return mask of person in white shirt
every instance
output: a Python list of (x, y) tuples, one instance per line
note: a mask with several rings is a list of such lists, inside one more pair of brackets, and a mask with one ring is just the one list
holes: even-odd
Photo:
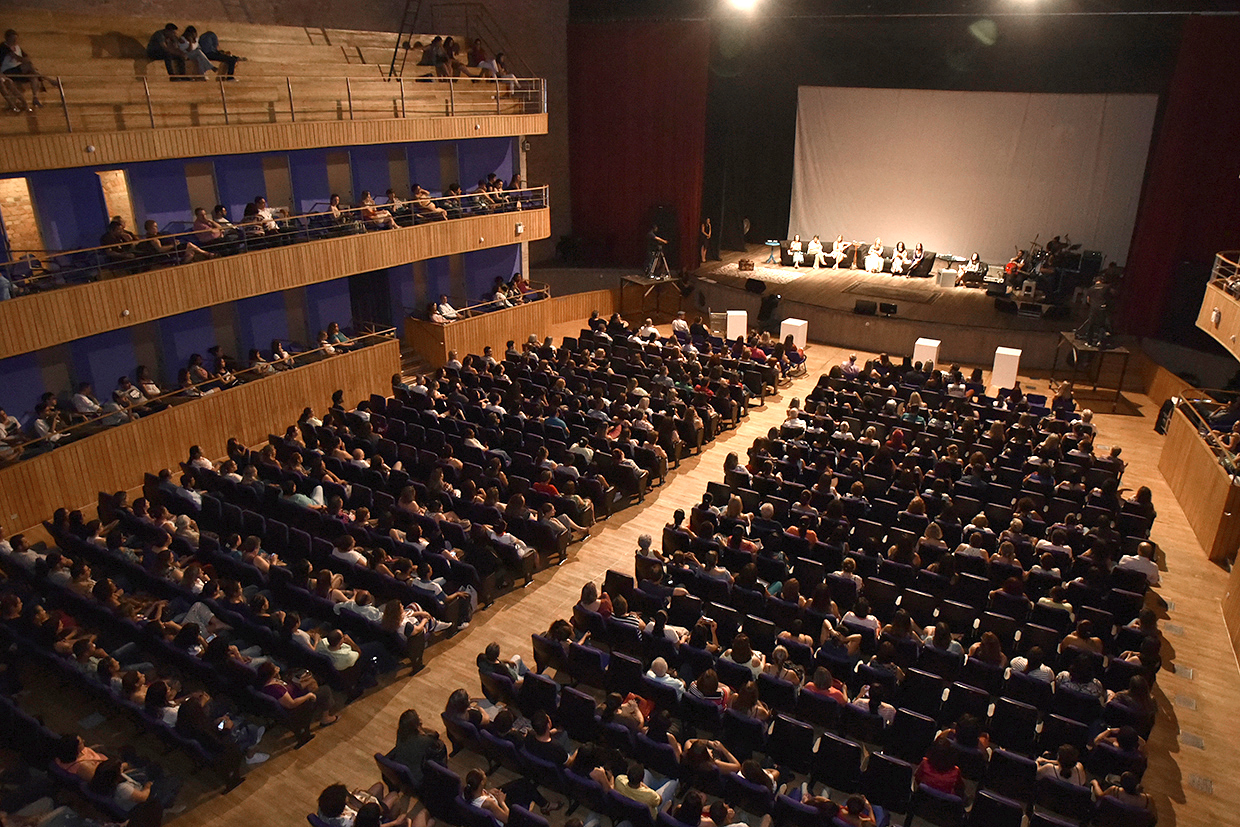
[(1139, 544), (1136, 555), (1123, 555), (1117, 565), (1119, 569), (1137, 571), (1145, 575), (1149, 586), (1158, 586), (1160, 582), (1160, 572), (1157, 562), (1155, 561), (1156, 547), (1152, 542), (1144, 541)]
[(334, 542), (332, 554), (334, 558), (341, 559), (357, 565), (366, 566), (368, 561), (365, 556), (355, 549), (355, 540), (350, 535), (343, 535)]
[(690, 329), (688, 322), (686, 320), (684, 311), (678, 311), (676, 318), (671, 323), (672, 329), (674, 333), (679, 334), (689, 335)]
[(325, 655), (331, 660), (334, 667), (339, 671), (347, 669), (356, 664), (360, 656), (358, 649), (350, 638), (337, 629), (331, 629), (324, 637), (320, 638), (314, 650)]
[(269, 207), (264, 196), (256, 196), (254, 203), (258, 210), (257, 214), (265, 232), (270, 233), (277, 233), (282, 231), (277, 220), (277, 216), (283, 217), (287, 218), (287, 210), (282, 208), (278, 210)]
[(637, 334), (640, 339), (645, 340), (653, 336), (658, 337), (658, 331), (650, 318), (646, 318), (644, 323), (639, 329)]
[(1042, 682), (1049, 683), (1053, 682), (1055, 675), (1053, 670), (1043, 663), (1043, 653), (1040, 647), (1034, 646), (1029, 649), (1024, 656), (1013, 657), (1009, 663), (1009, 669), (1013, 672), (1023, 673)]
[(857, 364), (857, 355), (854, 353), (849, 356), (847, 360), (841, 364), (841, 370), (845, 377), (850, 378), (857, 376), (860, 372), (861, 368)]
[(344, 611), (350, 611), (376, 623), (382, 620), (383, 613), (373, 602), (373, 597), (367, 590), (357, 589), (352, 598), (341, 603), (336, 604), (334, 608), (337, 613)]
[(812, 269), (819, 269), (825, 266), (826, 257), (823, 251), (823, 247), (819, 235), (814, 235), (808, 244), (806, 250), (807, 255), (812, 259)]
[(646, 676), (659, 683), (673, 688), (676, 692), (678, 698), (682, 695), (685, 687), (684, 681), (668, 673), (668, 664), (664, 658), (658, 657), (653, 660), (650, 669), (646, 674)]
[[(88, 382), (81, 382), (72, 400), (75, 412), (89, 416), (97, 416), (105, 413), (120, 412), (119, 406), (111, 402), (101, 405), (93, 393), (93, 386)], [(126, 416), (122, 415), (116, 421), (122, 421)]]

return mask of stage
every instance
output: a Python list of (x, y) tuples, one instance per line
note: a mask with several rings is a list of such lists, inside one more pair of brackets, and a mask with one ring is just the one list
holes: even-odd
[[(809, 322), (809, 340), (832, 344), (851, 345), (898, 354), (911, 353), (915, 340), (924, 337), (941, 340), (940, 360), (989, 365), (998, 346), (1022, 348), (1022, 368), (1051, 368), (1060, 331), (1073, 330), (1084, 321), (1085, 306), (1069, 307), (1067, 317), (1047, 318), (1017, 312), (1020, 299), (1009, 295), (1008, 313), (996, 307), (996, 298), (978, 288), (938, 287), (938, 274), (946, 262), (937, 261), (930, 278), (909, 278), (846, 268), (817, 270), (764, 264), (769, 248), (753, 244), (747, 252), (727, 252), (721, 261), (708, 262), (696, 271), (695, 291), (685, 302), (686, 313), (740, 309), (749, 310), (751, 327), (756, 325), (756, 316), (763, 294), (778, 293), (783, 297), (775, 316), (802, 318)], [(894, 314), (859, 315), (853, 311), (858, 301), (895, 304)], [(762, 295), (746, 290), (750, 278), (766, 285)], [(740, 271), (737, 264), (742, 257), (755, 261), (754, 271)], [(1038, 308), (1027, 302), (1030, 314)]]

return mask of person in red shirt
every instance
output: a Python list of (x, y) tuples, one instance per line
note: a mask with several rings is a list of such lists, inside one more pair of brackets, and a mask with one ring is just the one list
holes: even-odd
[(941, 736), (933, 744), (916, 769), (914, 779), (918, 785), (924, 785), (947, 794), (959, 795), (962, 788), (962, 779), (960, 770), (953, 758), (949, 741)]
[(531, 486), (534, 490), (549, 496), (561, 496), (558, 490), (552, 482), (552, 472), (548, 469), (543, 469), (540, 474), (538, 481)]

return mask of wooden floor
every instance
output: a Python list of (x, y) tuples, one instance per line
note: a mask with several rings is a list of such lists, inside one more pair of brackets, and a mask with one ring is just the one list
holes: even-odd
[[(741, 288), (750, 277), (766, 282), (768, 291), (779, 292), (786, 300), (810, 304), (834, 310), (852, 311), (858, 299), (897, 303), (899, 317), (915, 320), (1008, 330), (1055, 331), (1078, 326), (1069, 319), (1039, 319), (1003, 313), (995, 308), (994, 298), (977, 288), (938, 287), (936, 278), (906, 278), (884, 274), (871, 274), (859, 269), (797, 268), (765, 263), (769, 247), (754, 245), (746, 252), (724, 252), (721, 261), (708, 263), (695, 272), (698, 277)], [(736, 264), (742, 256), (756, 262), (754, 271), (739, 271)], [(1074, 308), (1074, 318), (1083, 314), (1081, 308)], [(934, 270), (936, 276), (943, 263), (937, 261)]]
[[(722, 480), (722, 461), (729, 451), (742, 452), (771, 426), (781, 421), (791, 397), (804, 397), (819, 376), (846, 354), (842, 349), (814, 345), (808, 350), (810, 374), (754, 410), (738, 430), (726, 433), (699, 456), (691, 458), (641, 505), (632, 507), (596, 526), (589, 541), (573, 547), (565, 565), (539, 573), (527, 588), (509, 593), (476, 617), (468, 630), (428, 651), (427, 667), (414, 678), (397, 680), (349, 706), (339, 722), (298, 752), (287, 748), (287, 743), (263, 744), (277, 753), (231, 793), (223, 797), (190, 780), (182, 796), (191, 808), (174, 820), (178, 827), (235, 827), (242, 824), (303, 826), (320, 790), (337, 780), (353, 787), (367, 787), (378, 778), (371, 755), (391, 748), (398, 714), (414, 706), (434, 725), (449, 693), (459, 686), (479, 695), (474, 657), (489, 641), (498, 641), (505, 655), (516, 652), (532, 663), (529, 634), (546, 629), (553, 618), (568, 618), (585, 580), (600, 580), (608, 568), (632, 572), (632, 553), (640, 533), (658, 534), (674, 509), (692, 507), (710, 480)], [(1145, 787), (1157, 800), (1161, 825), (1240, 825), (1240, 764), (1233, 749), (1237, 741), (1240, 677), (1222, 622), (1220, 604), (1227, 573), (1209, 563), (1156, 468), (1163, 439), (1151, 429), (1157, 410), (1143, 397), (1133, 397), (1141, 416), (1097, 416), (1101, 445), (1122, 444), (1128, 465), (1125, 486), (1150, 485), (1159, 515), (1152, 534), (1167, 554), (1160, 596), (1168, 670), (1159, 677), (1157, 695), (1162, 710), (1150, 742), (1151, 757)], [(450, 763), (462, 773), (478, 759), (464, 752)], [(1045, 393), (1046, 379), (1031, 379), (1026, 390)], [(558, 336), (575, 333), (576, 324), (551, 332)]]

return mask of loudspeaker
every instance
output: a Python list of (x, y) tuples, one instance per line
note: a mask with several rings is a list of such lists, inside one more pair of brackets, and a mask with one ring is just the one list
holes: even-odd
[(995, 309), (1002, 313), (1016, 314), (1018, 311), (1018, 305), (1016, 301), (1007, 298), (997, 297), (994, 302)]
[(1091, 281), (1102, 270), (1103, 257), (1103, 253), (1099, 251), (1090, 251), (1086, 250), (1082, 256), (1080, 266), (1080, 273)]
[(754, 271), (755, 265), (753, 260), (743, 258), (738, 261), (738, 271), (745, 272), (750, 272)]
[(861, 315), (875, 315), (877, 311), (877, 304), (873, 301), (858, 299), (855, 301), (854, 313)]
[(1048, 319), (1066, 319), (1070, 317), (1070, 308), (1066, 305), (1052, 305), (1044, 307), (1043, 318)]
[(764, 293), (766, 289), (766, 283), (760, 280), (753, 278), (748, 278), (746, 281), (745, 289), (749, 292), (760, 295)]
[(896, 314), (898, 310), (898, 306), (893, 303), (884, 302), (879, 304), (879, 311), (885, 315), (892, 315)]

